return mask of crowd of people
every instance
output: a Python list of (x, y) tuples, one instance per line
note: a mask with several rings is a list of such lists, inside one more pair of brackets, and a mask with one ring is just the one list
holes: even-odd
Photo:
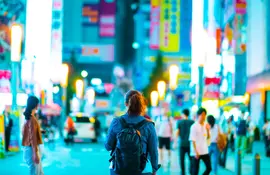
[[(122, 116), (113, 118), (110, 122), (107, 137), (105, 143), (105, 147), (111, 154), (109, 171), (111, 175), (155, 175), (159, 169), (164, 163), (163, 148), (167, 149), (170, 161), (171, 149), (178, 146), (179, 150), (179, 158), (182, 175), (186, 175), (185, 156), (187, 155), (190, 161), (190, 165), (187, 171), (192, 175), (198, 175), (200, 162), (203, 161), (205, 165), (205, 170), (202, 175), (218, 174), (218, 165), (225, 167), (228, 148), (234, 149), (242, 149), (243, 156), (252, 149), (252, 141), (254, 137), (255, 127), (252, 123), (249, 117), (245, 120), (243, 112), (238, 121), (234, 121), (233, 116), (226, 120), (223, 116), (221, 120), (217, 121), (215, 117), (211, 115), (207, 115), (207, 111), (203, 108), (199, 108), (196, 114), (196, 118), (191, 119), (189, 109), (182, 110), (183, 118), (177, 122), (177, 126), (175, 131), (173, 118), (168, 115), (169, 107), (162, 108), (161, 115), (151, 119), (145, 115), (146, 107), (145, 101), (143, 95), (139, 92), (131, 89), (125, 96), (125, 104), (127, 108), (127, 112)], [(35, 115), (38, 108), (39, 101), (35, 96), (30, 96), (27, 101), (26, 109), (24, 113), (26, 121), (23, 130), (23, 139), (22, 144), (24, 147), (24, 159), (28, 166), (31, 175), (44, 175), (40, 159), (40, 150), (39, 146), (42, 142), (41, 130), (40, 125)], [(267, 121), (263, 129), (266, 148), (269, 148), (270, 136), (270, 125)], [(172, 145), (173, 140), (176, 144)]]

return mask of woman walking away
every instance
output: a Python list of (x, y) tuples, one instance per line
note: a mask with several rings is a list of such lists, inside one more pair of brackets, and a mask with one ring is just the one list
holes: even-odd
[(213, 115), (209, 115), (207, 118), (207, 121), (211, 128), (210, 131), (210, 142), (209, 151), (211, 158), (212, 169), (213, 175), (217, 175), (218, 163), (220, 151), (219, 151), (217, 143), (218, 135), (220, 131), (219, 130), (219, 126), (215, 123), (216, 121)]
[(26, 121), (23, 127), (23, 134), (22, 145), (24, 146), (23, 150), (24, 154), (24, 159), (30, 171), (30, 175), (44, 175), (41, 163), (41, 158), (40, 160), (41, 155), (39, 145), (42, 144), (41, 130), (37, 119), (35, 116), (36, 111), (38, 108), (39, 101), (37, 97), (33, 96), (30, 96), (27, 101), (27, 105), (24, 114)]
[(105, 144), (106, 150), (111, 151), (110, 168), (110, 175), (155, 175), (159, 167), (158, 164), (157, 136), (156, 134), (155, 127), (152, 121), (144, 118), (145, 111), (146, 107), (145, 103), (144, 98), (140, 92), (134, 90), (130, 90), (125, 96), (125, 104), (127, 108), (127, 113), (120, 117), (114, 118), (109, 129), (107, 138)]

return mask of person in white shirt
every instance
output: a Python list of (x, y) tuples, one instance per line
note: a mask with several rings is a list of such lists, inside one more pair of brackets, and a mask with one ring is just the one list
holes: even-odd
[(191, 143), (191, 150), (190, 154), (192, 158), (192, 159), (191, 163), (193, 168), (192, 171), (192, 175), (197, 175), (199, 174), (199, 170), (200, 160), (202, 160), (206, 166), (206, 170), (204, 171), (203, 175), (208, 175), (210, 174), (212, 169), (211, 166), (211, 162), (209, 154), (207, 138), (208, 140), (210, 137), (210, 127), (209, 125), (205, 123), (206, 115), (207, 114), (206, 109), (202, 108), (198, 108), (200, 109), (197, 112), (197, 121), (191, 126), (189, 139)]
[(169, 116), (168, 115), (169, 109), (166, 107), (165, 106), (162, 110), (162, 116), (158, 117), (156, 121), (156, 129), (158, 137), (159, 144), (160, 162), (163, 162), (163, 150), (164, 146), (165, 148), (168, 152), (168, 163), (170, 163), (171, 153), (171, 141), (173, 134), (173, 125), (171, 120)]

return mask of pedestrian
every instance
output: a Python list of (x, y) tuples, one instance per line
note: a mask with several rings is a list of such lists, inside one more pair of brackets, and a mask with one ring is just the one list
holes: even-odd
[(24, 113), (25, 119), (26, 120), (23, 127), (23, 134), (22, 145), (24, 146), (23, 150), (24, 154), (24, 159), (30, 171), (30, 175), (44, 175), (44, 174), (41, 162), (41, 153), (39, 145), (43, 144), (42, 139), (40, 126), (36, 117), (35, 116), (36, 110), (37, 112), (39, 102), (38, 98), (34, 96), (30, 96), (29, 98), (28, 96), (26, 108)]
[(242, 156), (244, 156), (247, 150), (247, 139), (248, 125), (246, 120), (244, 119), (245, 113), (243, 110), (242, 112), (239, 118), (238, 117), (238, 122), (236, 122), (236, 139), (235, 144), (236, 144), (235, 148), (241, 150)]
[(66, 122), (67, 125), (65, 129), (67, 130), (67, 135), (65, 139), (64, 140), (67, 145), (71, 144), (71, 146), (74, 142), (74, 137), (76, 134), (75, 124), (73, 120), (70, 116), (68, 116)]
[(252, 153), (253, 148), (254, 136), (254, 132), (256, 127), (254, 123), (251, 119), (251, 116), (248, 116), (246, 120), (247, 124), (248, 131), (247, 132), (247, 153)]
[(125, 104), (127, 108), (127, 113), (120, 117), (114, 118), (109, 129), (106, 141), (105, 142), (105, 148), (109, 151), (111, 151), (111, 156), (110, 175), (155, 175), (157, 170), (159, 169), (158, 161), (157, 138), (155, 128), (153, 122), (144, 118), (145, 108), (146, 108), (143, 95), (139, 91), (131, 90), (126, 93), (125, 98)]
[(165, 148), (168, 153), (168, 164), (170, 164), (171, 156), (171, 141), (173, 137), (173, 125), (171, 119), (172, 118), (168, 115), (169, 113), (169, 106), (168, 104), (164, 104), (162, 109), (161, 112), (161, 116), (158, 117), (156, 121), (156, 129), (158, 137), (159, 147), (160, 160), (161, 164), (164, 163), (164, 154), (163, 149), (165, 146)]
[(209, 152), (211, 159), (211, 164), (213, 175), (217, 175), (219, 159), (220, 152), (217, 144), (218, 136), (220, 129), (218, 125), (216, 124), (216, 120), (213, 115), (210, 115), (207, 117), (207, 121), (211, 128), (210, 129), (210, 141)]
[(223, 134), (225, 134), (227, 139), (227, 143), (224, 149), (220, 152), (219, 161), (219, 165), (223, 167), (224, 168), (226, 167), (227, 155), (230, 142), (230, 137), (232, 132), (233, 134), (231, 126), (232, 126), (234, 125), (229, 125), (229, 120), (226, 120), (225, 116), (223, 115), (221, 115), (221, 119), (219, 124)]
[(11, 133), (13, 125), (13, 121), (11, 117), (9, 112), (5, 110), (4, 112), (5, 124), (5, 148), (6, 152), (9, 152), (9, 148), (10, 142)]
[(185, 155), (187, 154), (189, 158), (190, 162), (189, 163), (189, 171), (190, 175), (192, 173), (191, 169), (191, 165), (190, 146), (189, 138), (190, 134), (190, 129), (194, 122), (193, 120), (189, 119), (190, 112), (188, 109), (184, 109), (183, 111), (182, 120), (179, 120), (178, 124), (177, 125), (176, 137), (180, 137), (180, 145), (179, 149), (180, 159), (180, 163), (181, 171), (182, 175), (184, 175), (186, 174), (185, 167)]
[(205, 122), (207, 111), (203, 108), (199, 108), (197, 112), (197, 120), (191, 127), (190, 132), (190, 136), (189, 138), (191, 146), (192, 166), (192, 175), (198, 175), (199, 173), (200, 159), (204, 162), (206, 169), (203, 174), (204, 175), (209, 175), (212, 169), (211, 166), (211, 162), (208, 147), (208, 140), (210, 137), (210, 126), (207, 124)]

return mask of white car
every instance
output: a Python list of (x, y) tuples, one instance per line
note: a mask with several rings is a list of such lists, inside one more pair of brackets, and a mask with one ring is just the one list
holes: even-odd
[[(76, 142), (91, 141), (95, 141), (96, 139), (96, 134), (94, 126), (95, 121), (94, 117), (91, 117), (87, 115), (79, 113), (75, 114), (71, 114), (70, 116), (74, 123), (76, 131), (76, 135), (74, 135), (74, 141)], [(67, 134), (67, 121), (65, 124), (65, 129), (64, 133), (66, 137)]]

